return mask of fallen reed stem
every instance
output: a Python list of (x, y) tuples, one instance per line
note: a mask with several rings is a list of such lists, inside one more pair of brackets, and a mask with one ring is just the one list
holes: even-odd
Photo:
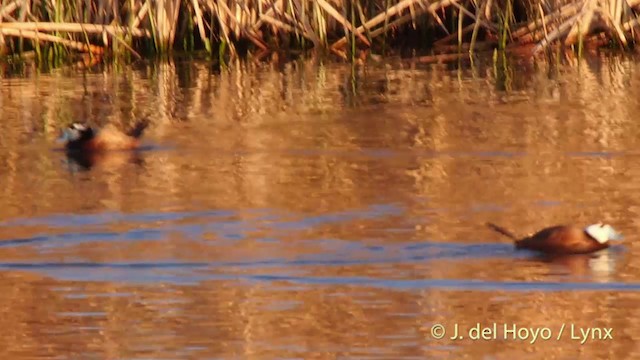
[(94, 54), (103, 54), (105, 50), (101, 47), (93, 45), (88, 45), (77, 41), (65, 39), (52, 35), (30, 30), (19, 30), (11, 28), (0, 28), (0, 34), (6, 35), (27, 38), (34, 40), (37, 42), (43, 41), (47, 41), (64, 45), (70, 48), (85, 52), (90, 52)]
[(151, 37), (151, 33), (148, 31), (135, 28), (128, 28), (123, 26), (103, 25), (76, 23), (29, 22), (0, 22), (0, 29), (26, 30), (37, 31), (77, 32), (98, 33), (106, 32), (119, 35), (126, 35), (128, 34), (139, 37)]

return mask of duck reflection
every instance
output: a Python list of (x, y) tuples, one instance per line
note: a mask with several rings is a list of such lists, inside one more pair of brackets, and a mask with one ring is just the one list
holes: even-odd
[(66, 164), (70, 171), (88, 171), (95, 167), (100, 167), (113, 169), (130, 164), (138, 166), (144, 166), (145, 162), (144, 160), (143, 151), (118, 151), (114, 152), (66, 152)]
[(620, 252), (613, 249), (608, 249), (596, 253), (586, 254), (545, 255), (539, 255), (532, 260), (537, 261), (541, 261), (549, 265), (554, 273), (559, 272), (578, 277), (586, 277), (599, 282), (609, 282), (617, 271), (622, 255)]

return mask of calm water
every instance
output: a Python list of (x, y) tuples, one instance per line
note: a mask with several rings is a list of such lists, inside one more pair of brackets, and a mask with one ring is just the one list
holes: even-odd
[[(349, 358), (554, 358), (640, 358), (640, 309), (640, 247), (636, 244), (640, 207), (640, 61), (596, 58), (559, 67), (521, 63), (507, 69), (489, 66), (463, 70), (395, 62), (359, 68), (353, 77), (349, 66), (302, 62), (279, 65), (237, 65), (221, 73), (198, 61), (151, 64), (86, 73), (68, 70), (0, 79), (0, 356), (13, 359), (52, 358), (60, 359)], [(626, 235), (624, 243), (595, 255), (548, 259), (513, 250), (509, 241), (483, 227), (487, 220), (499, 223), (521, 235), (558, 223), (610, 222)], [(55, 149), (60, 127), (72, 120), (122, 124), (145, 115), (153, 120), (140, 153), (114, 153), (80, 165)], [(494, 327), (498, 330), (483, 340), (468, 337), (475, 326)], [(435, 339), (431, 330), (440, 323), (447, 331), (444, 339)], [(581, 345), (579, 329), (599, 328)], [(504, 326), (528, 329), (504, 333)], [(451, 340), (457, 324), (461, 338)]]

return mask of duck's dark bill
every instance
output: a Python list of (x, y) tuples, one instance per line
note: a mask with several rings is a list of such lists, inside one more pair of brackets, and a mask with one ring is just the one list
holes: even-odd
[(56, 140), (56, 142), (61, 143), (63, 143), (69, 141), (71, 138), (71, 136), (68, 129), (64, 129), (61, 135)]

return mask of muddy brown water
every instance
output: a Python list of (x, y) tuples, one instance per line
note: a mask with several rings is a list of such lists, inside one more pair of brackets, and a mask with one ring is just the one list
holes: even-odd
[[(353, 74), (349, 66), (308, 61), (277, 65), (236, 65), (220, 73), (204, 62), (179, 61), (138, 65), (89, 73), (71, 70), (3, 76), (0, 85), (0, 348), (1, 358), (192, 359), (235, 358), (267, 359), (402, 358), (551, 358), (639, 358), (640, 247), (636, 244), (640, 220), (640, 61), (615, 57), (600, 57), (558, 66), (524, 63), (505, 68), (490, 65), (460, 69), (395, 62), (359, 67)], [(624, 241), (594, 255), (549, 259), (513, 249), (509, 241), (483, 227), (485, 221), (494, 221), (522, 235), (553, 224), (609, 222), (625, 235)], [(148, 116), (153, 123), (144, 137), (145, 149), (136, 153), (113, 153), (81, 164), (55, 149), (60, 127), (76, 118), (124, 126), (130, 118)]]

